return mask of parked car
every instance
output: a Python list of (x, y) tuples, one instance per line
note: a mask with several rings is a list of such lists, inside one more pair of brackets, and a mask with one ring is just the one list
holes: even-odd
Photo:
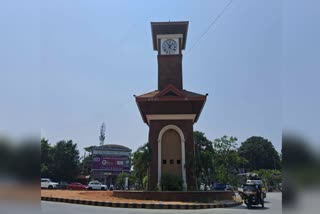
[(56, 189), (58, 184), (58, 183), (53, 182), (48, 178), (41, 178), (41, 188), (52, 189)]
[(214, 190), (223, 191), (226, 189), (226, 184), (220, 183), (214, 183)]
[(68, 183), (63, 181), (59, 182), (59, 184), (55, 187), (58, 189), (67, 189)]
[(67, 189), (70, 190), (86, 190), (88, 186), (84, 185), (80, 183), (70, 183), (69, 185), (68, 183)]
[(88, 185), (87, 189), (90, 190), (106, 190), (108, 189), (107, 185), (103, 185), (101, 182), (97, 181), (91, 181)]

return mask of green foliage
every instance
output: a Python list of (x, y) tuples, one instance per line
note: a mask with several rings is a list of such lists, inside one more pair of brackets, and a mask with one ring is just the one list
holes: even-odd
[(237, 146), (237, 138), (232, 136), (228, 138), (226, 135), (222, 137), (214, 140), (214, 162), (215, 170), (214, 177), (216, 181), (226, 183), (235, 184), (236, 182), (236, 175), (238, 171), (238, 169), (247, 161), (243, 158), (239, 157), (236, 150)]
[(92, 154), (88, 154), (90, 155), (84, 157), (81, 161), (80, 164), (81, 174), (84, 175), (89, 175), (91, 171), (92, 163), (93, 159), (93, 155)]
[(90, 154), (88, 155), (92, 155), (93, 148), (96, 146), (88, 146), (90, 147), (85, 147), (84, 150)]
[(161, 180), (161, 189), (164, 191), (182, 191), (183, 187), (183, 182), (181, 177), (180, 176), (168, 175), (162, 175)]
[(88, 146), (90, 147), (85, 147), (84, 149), (85, 151), (85, 155), (81, 161), (80, 164), (81, 173), (82, 175), (86, 175), (90, 174), (91, 170), (92, 163), (93, 159), (93, 148), (96, 146)]
[(48, 177), (54, 180), (59, 181), (61, 180), (70, 181), (74, 180), (79, 174), (80, 170), (79, 169), (79, 152), (77, 148), (77, 144), (74, 144), (71, 140), (67, 141), (59, 141), (56, 145), (52, 146), (48, 143), (48, 140), (42, 139), (41, 142), (41, 163), (40, 167), (41, 171), (41, 177)]
[(143, 179), (142, 184), (143, 182), (143, 189), (146, 190), (147, 190), (148, 184), (148, 176), (145, 176)]
[(120, 189), (124, 189), (125, 187), (125, 178), (130, 176), (129, 175), (128, 173), (123, 173), (123, 172), (119, 174), (116, 179), (116, 184)]
[(195, 152), (195, 157), (191, 156), (193, 155), (188, 155), (186, 161), (188, 168), (191, 168), (193, 173), (196, 177), (197, 182), (197, 186), (199, 187), (201, 183), (209, 184), (211, 179), (209, 178), (213, 176), (214, 168), (213, 162), (214, 158), (214, 152), (212, 144), (212, 142), (206, 138), (204, 133), (202, 132), (196, 131), (194, 132)]
[(44, 139), (41, 139), (41, 159), (40, 172), (42, 177), (51, 177), (52, 173), (50, 166), (51, 166), (53, 157), (52, 156), (52, 148), (47, 139), (42, 138)]
[(215, 180), (219, 182), (226, 183), (230, 183), (229, 180), (229, 174), (227, 168), (226, 169), (225, 165), (221, 164), (222, 165), (218, 165), (215, 169)]
[(188, 155), (186, 161), (187, 165), (192, 171), (196, 175), (197, 181), (197, 186), (199, 187), (201, 183), (209, 185), (213, 182), (220, 182), (233, 184), (236, 183), (236, 175), (239, 170), (238, 169), (243, 166), (246, 162), (246, 160), (238, 155), (237, 150), (237, 138), (224, 136), (220, 138), (216, 139), (212, 142), (205, 137), (204, 133), (196, 131), (194, 132), (195, 150), (195, 156), (193, 159), (192, 155)]
[(237, 145), (236, 140), (237, 142), (237, 138), (232, 136), (228, 138), (227, 136), (224, 136), (220, 138), (214, 140), (214, 147), (217, 155), (223, 159), (221, 160), (225, 160), (227, 157), (230, 151), (235, 150)]
[(116, 184), (120, 189), (124, 189), (126, 188), (125, 183), (125, 178), (128, 177), (128, 187), (132, 184), (136, 183), (135, 182), (135, 177), (130, 174), (123, 172), (119, 174), (116, 179)]
[(72, 140), (65, 141), (63, 140), (64, 141), (60, 141), (55, 145), (54, 145), (52, 149), (53, 151), (53, 160), (52, 165), (54, 173), (53, 178), (65, 180), (71, 180), (78, 176), (80, 171), (79, 168), (79, 152), (77, 148), (77, 144), (73, 144)]
[(132, 156), (132, 162), (133, 170), (132, 175), (137, 178), (136, 179), (138, 184), (138, 188), (142, 188), (141, 189), (144, 187), (143, 180), (145, 176), (149, 177), (148, 172), (149, 174), (149, 167), (151, 159), (151, 148), (148, 142), (135, 151)]
[(46, 163), (50, 162), (50, 151), (51, 147), (48, 141), (49, 140), (47, 140), (43, 138), (42, 140), (41, 138), (41, 159), (42, 163)]
[(254, 171), (254, 173), (258, 174), (258, 175), (266, 186), (266, 187), (270, 187), (279, 188), (279, 184), (282, 183), (282, 175), (281, 171), (277, 170), (263, 169), (258, 170)]
[(278, 153), (270, 141), (261, 137), (258, 137), (254, 136), (249, 138), (244, 142), (242, 143), (238, 150), (238, 155), (248, 160), (247, 164), (245, 165), (247, 169), (251, 170), (266, 169), (280, 169), (280, 157)]

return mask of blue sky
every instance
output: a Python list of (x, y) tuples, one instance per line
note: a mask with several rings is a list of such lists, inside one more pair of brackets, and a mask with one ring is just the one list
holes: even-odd
[[(157, 53), (152, 50), (150, 21), (190, 21), (186, 48), (183, 60), (183, 73), (184, 89), (209, 95), (201, 116), (194, 128), (205, 133), (210, 140), (226, 135), (238, 137), (239, 143), (252, 136), (261, 136), (271, 140), (279, 152), (281, 148), (281, 135), (283, 126), (293, 130), (307, 130), (312, 139), (317, 123), (313, 120), (320, 103), (311, 96), (306, 99), (302, 91), (307, 90), (315, 95), (316, 89), (308, 81), (317, 84), (319, 75), (309, 76), (298, 73), (305, 62), (313, 72), (319, 68), (319, 62), (314, 58), (301, 57), (301, 52), (296, 53), (289, 48), (307, 51), (314, 51), (314, 57), (320, 53), (311, 42), (313, 38), (319, 38), (319, 29), (292, 20), (315, 19), (308, 13), (292, 14), (290, 9), (299, 9), (305, 7), (316, 12), (313, 4), (288, 3), (275, 0), (234, 0), (215, 25), (199, 40), (201, 36), (229, 1), (225, 0), (179, 1), (166, 0), (158, 1), (65, 1), (59, 0), (45, 2), (23, 1), (9, 1), (0, 3), (0, 58), (1, 74), (0, 95), (2, 104), (0, 114), (0, 131), (6, 134), (18, 136), (28, 133), (40, 134), (52, 143), (65, 139), (71, 139), (78, 144), (80, 149), (92, 145), (98, 145), (99, 129), (102, 122), (106, 122), (106, 142), (126, 145), (134, 150), (148, 140), (148, 126), (143, 123), (133, 96), (157, 89)], [(307, 47), (296, 43), (305, 37), (293, 28), (300, 24), (304, 28), (313, 32), (310, 38), (306, 38)], [(306, 111), (295, 104), (298, 93), (307, 103), (309, 117), (294, 118)], [(296, 81), (304, 81), (308, 88), (296, 87)], [(310, 125), (296, 126), (301, 121), (310, 121)], [(288, 79), (285, 69), (292, 71)]]

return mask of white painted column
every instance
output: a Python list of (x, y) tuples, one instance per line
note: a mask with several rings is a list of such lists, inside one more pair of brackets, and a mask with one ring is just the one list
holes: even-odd
[(181, 152), (182, 158), (181, 162), (182, 172), (183, 186), (183, 190), (185, 191), (187, 190), (186, 175), (185, 160), (185, 142), (184, 138), (181, 138)]
[(160, 187), (161, 177), (161, 172), (162, 174), (161, 169), (162, 164), (161, 161), (161, 135), (158, 139), (158, 180), (157, 184), (159, 188)]

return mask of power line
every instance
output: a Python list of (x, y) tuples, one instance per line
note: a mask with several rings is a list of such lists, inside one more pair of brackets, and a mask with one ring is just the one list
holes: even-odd
[(210, 24), (206, 30), (199, 38), (186, 52), (187, 53), (189, 53), (200, 41), (208, 32), (215, 23), (216, 23), (226, 10), (231, 4), (233, 1), (234, 0), (230, 0), (228, 3), (218, 15)]

